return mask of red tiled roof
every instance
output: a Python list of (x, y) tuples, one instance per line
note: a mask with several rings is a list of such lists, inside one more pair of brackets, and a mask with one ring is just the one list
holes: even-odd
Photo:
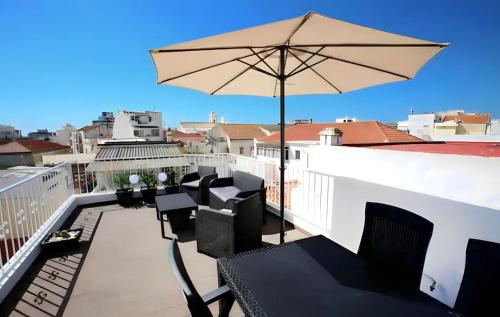
[[(319, 133), (326, 128), (338, 128), (343, 132), (342, 139), (342, 144), (346, 145), (365, 144), (395, 143), (414, 142), (425, 142), (418, 138), (396, 130), (386, 125), (376, 121), (369, 121), (367, 122), (324, 123), (299, 124), (289, 127), (285, 130), (286, 142), (295, 141), (319, 141)], [(280, 138), (280, 134), (276, 133), (258, 140), (259, 141), (269, 143), (279, 142)]]
[(35, 154), (65, 149), (70, 149), (70, 147), (56, 143), (47, 141), (39, 140), (18, 140), (14, 142), (16, 142)]
[(395, 144), (379, 145), (369, 146), (372, 148), (386, 150), (406, 151), (430, 153), (464, 155), (488, 157), (500, 157), (500, 144), (492, 142), (447, 142), (445, 143), (435, 143), (413, 144)]
[(456, 115), (446, 115), (443, 120), (444, 121), (450, 121), (454, 120), (463, 122), (464, 123), (473, 123), (480, 124), (489, 123), (490, 121), (489, 114), (472, 114), (474, 115), (466, 114), (460, 114)]
[(192, 141), (197, 141), (201, 142), (206, 140), (206, 137), (198, 133), (184, 133), (180, 131), (176, 130), (173, 130), (171, 136), (173, 141), (181, 141), (185, 142)]
[(20, 153), (30, 153), (31, 151), (17, 142), (13, 141), (14, 142), (5, 142), (0, 144), (0, 154)]
[(237, 140), (252, 140), (255, 138), (257, 139), (266, 136), (266, 134), (258, 125), (252, 124), (222, 124), (220, 125), (224, 132), (230, 139)]

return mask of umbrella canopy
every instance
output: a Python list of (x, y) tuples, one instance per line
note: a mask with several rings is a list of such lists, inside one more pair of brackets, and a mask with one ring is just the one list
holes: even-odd
[(281, 239), (283, 243), (284, 199), (284, 95), (318, 94), (338, 94), (381, 84), (411, 79), (426, 62), (449, 44), (443, 43), (436, 43), (377, 30), (333, 19), (311, 12), (304, 16), (155, 49), (150, 51), (157, 71), (157, 83), (194, 89), (208, 94), (235, 95), (280, 96), (281, 149), (280, 210), (282, 221)]

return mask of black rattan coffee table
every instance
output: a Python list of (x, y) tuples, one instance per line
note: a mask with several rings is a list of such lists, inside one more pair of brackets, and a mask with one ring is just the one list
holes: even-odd
[(189, 222), (190, 216), (193, 210), (198, 210), (198, 206), (187, 193), (179, 193), (177, 194), (172, 194), (168, 195), (156, 196), (156, 210), (160, 220), (162, 238), (169, 238), (165, 236), (164, 221), (164, 215), (166, 215), (171, 227), (172, 233), (176, 233), (180, 229), (186, 226)]

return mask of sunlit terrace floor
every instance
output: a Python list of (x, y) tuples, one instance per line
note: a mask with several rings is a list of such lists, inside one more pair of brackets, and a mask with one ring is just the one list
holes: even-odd
[[(67, 221), (69, 226), (76, 227), (85, 226), (80, 249), (75, 252), (40, 257), (2, 305), (1, 316), (181, 316), (190, 316), (179, 286), (170, 269), (166, 254), (169, 240), (161, 238), (160, 229), (160, 222), (156, 220), (155, 209), (145, 206), (138, 206), (134, 208), (123, 208), (117, 205), (107, 205), (82, 208), (75, 211), (73, 217)], [(199, 292), (203, 294), (217, 287), (216, 260), (207, 256), (197, 253), (193, 224), (191, 228), (179, 234), (180, 248), (188, 271)], [(279, 239), (279, 220), (269, 213), (264, 228), (263, 240), (267, 243), (277, 244)], [(287, 241), (305, 238), (306, 234), (287, 224)], [(244, 316), (236, 302), (230, 316)], [(215, 316), (217, 311), (217, 302), (209, 306)], [(172, 236), (166, 223), (167, 236)]]

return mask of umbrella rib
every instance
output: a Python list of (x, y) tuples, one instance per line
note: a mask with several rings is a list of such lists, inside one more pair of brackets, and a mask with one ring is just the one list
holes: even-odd
[[(253, 56), (253, 54), (249, 54), (247, 55), (238, 57), (233, 59), (208, 66), (192, 71), (173, 77), (165, 79), (159, 82), (158, 83), (158, 84), (162, 84), (168, 81), (174, 80), (179, 78), (193, 74), (202, 71), (206, 70), (236, 61), (237, 61), (242, 58), (246, 58), (252, 56)], [(261, 53), (265, 53), (270, 51), (274, 49), (272, 48), (258, 52)]]
[(404, 44), (390, 43), (337, 43), (331, 43), (329, 44), (296, 44), (290, 45), (289, 44), (290, 48), (313, 47), (323, 47), (321, 46), (328, 47), (438, 47), (442, 48), (450, 46), (448, 43), (408, 43)]
[(312, 58), (317, 55), (320, 51), (324, 49), (324, 47), (322, 47), (314, 53), (311, 53), (311, 57), (310, 55), (306, 60), (302, 62), (295, 68), (286, 75), (286, 77), (291, 77), (289, 76), (295, 75), (293, 73), (302, 66), (304, 65), (308, 66), (307, 65), (306, 63)]
[(306, 64), (307, 65), (303, 68), (293, 73), (291, 73), (286, 77), (288, 78), (292, 77), (308, 69), (312, 68), (312, 67), (317, 65), (329, 59), (327, 58), (326, 57), (310, 65)]
[[(248, 67), (235, 76), (218, 88), (209, 94), (212, 95), (214, 94), (232, 82), (245, 73), (249, 70), (256, 65), (261, 62), (260, 60)], [(271, 55), (275, 53), (278, 50), (276, 49), (269, 54), (264, 58), (266, 58)]]
[(303, 18), (301, 21), (294, 30), (293, 30), (285, 41), (284, 43), (286, 43), (288, 47), (291, 39), (296, 33), (309, 19), (313, 14), (313, 12), (308, 12)]
[(319, 47), (323, 46), (328, 47), (440, 47), (442, 48), (450, 46), (448, 43), (413, 43), (403, 44), (389, 43), (385, 44), (379, 43), (338, 43), (336, 44), (297, 44), (291, 45), (287, 44), (279, 45), (248, 46), (229, 46), (197, 48), (175, 49), (154, 49), (150, 50), (150, 53), (162, 53), (181, 52), (198, 51), (221, 50), (246, 49), (252, 48), (257, 49), (270, 49), (277, 48), (284, 45), (292, 48), (299, 47)]
[(274, 76), (278, 76), (278, 73), (263, 59), (262, 58), (262, 57), (251, 48), (249, 48), (255, 56), (257, 56), (271, 71), (276, 75)]
[[(340, 90), (333, 84), (323, 76), (320, 74), (310, 66), (305, 63), (304, 64), (310, 67), (308, 68), (312, 71), (319, 77), (327, 83), (332, 87), (340, 94), (342, 94), (342, 91)], [(300, 58), (291, 51), (289, 49), (289, 53), (293, 55), (294, 57), (300, 61), (302, 61)]]
[(277, 77), (277, 75), (271, 73), (253, 65), (247, 62), (243, 61), (240, 59), (236, 60), (248, 66), (252, 69), (259, 72), (263, 73), (272, 77)]
[[(367, 65), (348, 60), (322, 54), (316, 54), (319, 56), (330, 59), (350, 64), (357, 66), (374, 70), (385, 73), (402, 78), (407, 79), (411, 79), (410, 77), (390, 71), (372, 66)], [(311, 53), (306, 50), (298, 49), (299, 48), (295, 48), (293, 49), (302, 52), (309, 53)]]

